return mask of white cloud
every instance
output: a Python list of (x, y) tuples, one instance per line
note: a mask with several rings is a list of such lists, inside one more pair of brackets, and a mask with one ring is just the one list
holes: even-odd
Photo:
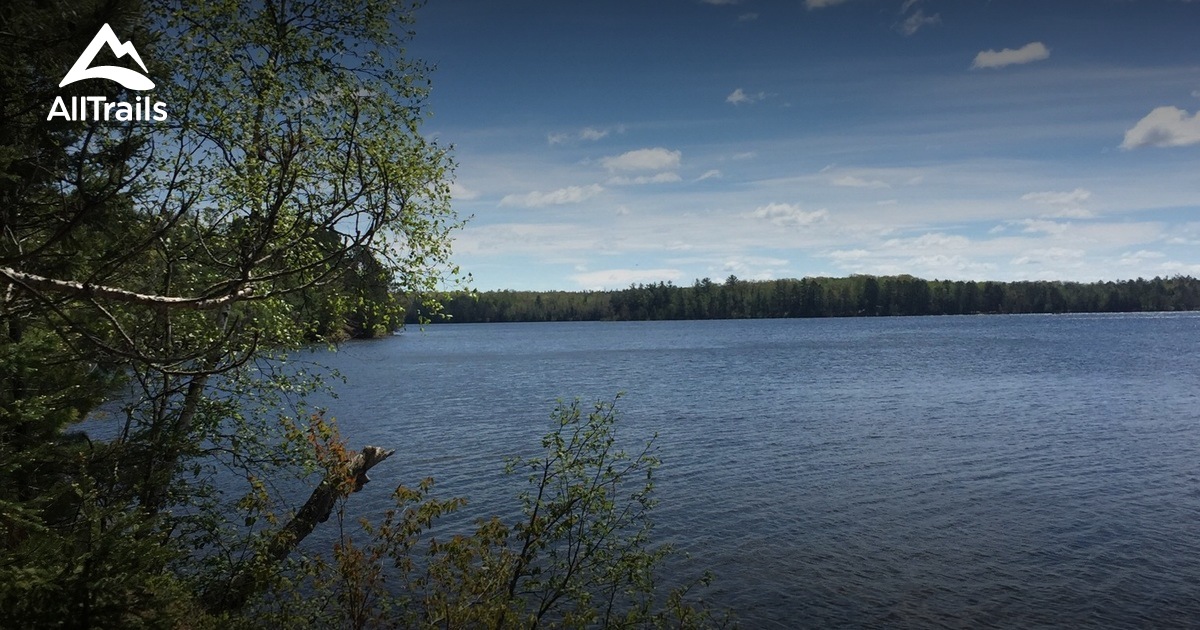
[(872, 189), (889, 188), (889, 184), (880, 180), (868, 180), (851, 175), (845, 175), (834, 179), (830, 182), (836, 186), (843, 187), (866, 188)]
[(665, 170), (679, 168), (682, 153), (678, 150), (672, 151), (661, 147), (653, 148), (633, 150), (620, 155), (602, 158), (601, 162), (604, 167), (611, 171), (620, 170)]
[(1187, 111), (1171, 106), (1157, 107), (1125, 133), (1121, 148), (1130, 149), (1148, 146), (1163, 147), (1172, 147), (1185, 146), (1200, 143), (1200, 111), (1190, 117)]
[(602, 192), (604, 188), (598, 184), (594, 184), (587, 186), (571, 186), (554, 190), (549, 192), (533, 191), (524, 195), (511, 194), (501, 198), (500, 206), (516, 206), (533, 208), (554, 205), (562, 205), (582, 202)]
[(594, 271), (575, 274), (569, 277), (584, 289), (593, 290), (613, 289), (624, 288), (632, 284), (638, 284), (653, 283), (678, 280), (684, 275), (679, 269), (663, 268), (655, 269), (614, 269)]
[(759, 16), (759, 14), (755, 12), (750, 12), (748, 13), (740, 14), (737, 18), (737, 22), (748, 22), (756, 20)]
[(754, 94), (748, 94), (744, 92), (742, 88), (737, 88), (725, 98), (726, 102), (736, 105), (747, 104), (751, 104), (765, 99), (767, 95), (763, 92), (759, 92)]
[(634, 185), (672, 183), (681, 181), (681, 177), (676, 172), (662, 172), (651, 176), (638, 176), (633, 178), (622, 176), (613, 177), (607, 180), (606, 184), (616, 186)]
[(552, 133), (547, 135), (547, 144), (553, 145), (563, 143), (567, 141), (571, 138), (570, 134), (562, 133)]
[(737, 160), (748, 160), (757, 157), (757, 153), (753, 151), (750, 151), (733, 154), (730, 159)]
[(710, 169), (704, 173), (694, 180), (695, 182), (703, 181), (708, 179), (721, 178), (723, 173), (717, 169)]
[(471, 200), (479, 197), (479, 193), (456, 181), (452, 181), (449, 185), (449, 189), (452, 199), (465, 200)]
[(776, 225), (783, 226), (806, 226), (825, 221), (828, 217), (828, 211), (824, 209), (808, 212), (804, 211), (796, 204), (771, 203), (760, 207), (748, 214), (751, 218), (764, 219)]
[(1011, 65), (1029, 63), (1049, 58), (1051, 51), (1041, 42), (1032, 42), (1018, 49), (1004, 49), (1000, 51), (990, 50), (982, 51), (977, 54), (971, 67), (976, 69), (983, 68), (999, 68)]

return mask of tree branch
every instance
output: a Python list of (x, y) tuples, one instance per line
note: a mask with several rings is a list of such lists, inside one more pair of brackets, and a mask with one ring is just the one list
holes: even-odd
[[(329, 472), (307, 501), (287, 524), (276, 533), (264, 552), (258, 555), (254, 566), (241, 570), (228, 584), (218, 585), (204, 595), (205, 606), (212, 612), (217, 613), (240, 609), (261, 585), (262, 569), (278, 565), (315, 529), (316, 525), (328, 520), (338, 500), (360, 490), (370, 480), (367, 474), (369, 470), (392, 455), (395, 451), (367, 445), (348, 460), (346, 470)], [(346, 479), (353, 479), (352, 485), (345, 484)]]
[(109, 286), (50, 278), (19, 271), (6, 267), (0, 267), (0, 275), (13, 283), (31, 290), (56, 293), (62, 295), (93, 299), (102, 298), (120, 302), (177, 309), (208, 310), (219, 308), (228, 304), (250, 298), (253, 292), (248, 286), (217, 297), (175, 297), (145, 294)]

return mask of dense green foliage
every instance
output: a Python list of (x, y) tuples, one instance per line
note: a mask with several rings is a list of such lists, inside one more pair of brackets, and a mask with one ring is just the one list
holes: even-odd
[[(48, 2), (17, 0), (0, 7), (0, 341), (0, 627), (168, 627), (196, 618), (202, 593), (255, 565), (271, 526), (303, 497), (285, 497), (269, 488), (317, 471), (308, 436), (311, 416), (301, 400), (321, 383), (286, 366), (286, 353), (316, 339), (375, 333), (399, 315), (388, 289), (427, 297), (446, 273), (450, 231), (456, 224), (444, 181), (450, 166), (445, 151), (417, 134), (427, 84), (424, 67), (401, 56), (410, 7), (366, 0), (358, 3)], [(46, 120), (53, 97), (85, 95), (132, 103), (136, 95), (111, 81), (91, 79), (59, 89), (58, 82), (104, 24), (136, 45), (158, 87), (143, 97), (165, 102), (167, 121)], [(96, 63), (115, 62), (105, 50)]]
[[(448, 151), (419, 134), (429, 69), (404, 55), (414, 7), (388, 0), (212, 2), (197, 0), (13, 0), (0, 6), (0, 311), (0, 628), (406, 627), (706, 623), (676, 592), (656, 596), (651, 576), (664, 552), (648, 542), (651, 478), (656, 462), (648, 449), (628, 459), (614, 444), (611, 407), (560, 409), (543, 458), (512, 463), (531, 474), (531, 490), (519, 498), (527, 518), (514, 522), (488, 521), (458, 537), (432, 539), (424, 531), (462, 501), (437, 501), (421, 490), (397, 489), (397, 509), (350, 539), (344, 504), (391, 451), (380, 447), (349, 448), (332, 420), (304, 400), (325, 384), (290, 354), (312, 343), (386, 334), (399, 323), (408, 300), (436, 314), (438, 290), (459, 277), (449, 258), (450, 232), (461, 224), (449, 205)], [(57, 83), (104, 23), (139, 51), (158, 87), (144, 97), (167, 103), (166, 121), (46, 121), (53, 97), (87, 95), (131, 103), (136, 96), (112, 81), (90, 79), (60, 90)], [(300, 550), (299, 543), (336, 508), (343, 538), (333, 550)]]
[(1039, 281), (993, 282), (925, 280), (908, 276), (881, 277), (860, 275), (843, 278), (814, 278), (761, 281), (744, 281), (731, 276), (721, 284), (705, 278), (686, 288), (667, 283), (634, 286), (616, 291), (563, 292), (499, 291), (455, 294), (443, 304), (453, 323), (496, 322), (703, 319), (876, 316), (1041, 313), (1180, 311), (1200, 309), (1200, 281), (1189, 277), (1142, 279), (1119, 282), (1080, 283)]

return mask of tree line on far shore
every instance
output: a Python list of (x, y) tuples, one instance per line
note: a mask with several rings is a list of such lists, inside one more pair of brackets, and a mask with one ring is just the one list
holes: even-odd
[[(842, 278), (820, 277), (758, 281), (741, 280), (731, 275), (723, 283), (703, 278), (686, 287), (666, 282), (633, 285), (625, 289), (604, 291), (513, 291), (461, 292), (450, 295), (444, 302), (445, 321), (460, 323), (570, 321), (779, 318), (985, 314), (1139, 312), (1200, 310), (1200, 280), (1186, 276), (1087, 283), (1051, 281), (996, 282), (925, 280), (907, 275), (893, 276), (854, 275)], [(415, 306), (407, 311), (410, 324), (416, 322), (421, 310)]]

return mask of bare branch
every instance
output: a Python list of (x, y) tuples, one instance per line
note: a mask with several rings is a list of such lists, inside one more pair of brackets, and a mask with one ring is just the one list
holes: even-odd
[(251, 298), (253, 291), (248, 287), (238, 288), (218, 297), (174, 297), (139, 293), (114, 287), (68, 280), (55, 279), (19, 271), (6, 267), (0, 267), (0, 275), (13, 283), (28, 289), (87, 299), (101, 298), (119, 302), (176, 309), (209, 310)]

